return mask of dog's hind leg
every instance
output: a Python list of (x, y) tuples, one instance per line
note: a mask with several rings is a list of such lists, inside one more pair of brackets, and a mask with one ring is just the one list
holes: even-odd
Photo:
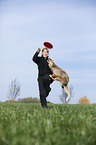
[(70, 99), (70, 92), (67, 86), (64, 86), (64, 89), (67, 95), (66, 102), (67, 103)]

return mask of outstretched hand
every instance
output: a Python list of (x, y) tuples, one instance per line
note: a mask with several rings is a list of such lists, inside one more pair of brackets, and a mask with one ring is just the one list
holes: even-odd
[(41, 48), (38, 48), (37, 52), (39, 53), (41, 50)]

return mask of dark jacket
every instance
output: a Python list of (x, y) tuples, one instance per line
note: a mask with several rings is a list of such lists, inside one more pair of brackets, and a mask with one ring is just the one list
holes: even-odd
[(40, 53), (36, 52), (33, 57), (32, 59), (38, 66), (38, 71), (39, 69), (38, 76), (39, 77), (43, 76), (47, 74), (52, 74), (51, 68), (50, 70), (47, 60), (48, 60), (48, 56), (47, 58), (42, 57), (44, 56), (38, 57), (38, 54)]

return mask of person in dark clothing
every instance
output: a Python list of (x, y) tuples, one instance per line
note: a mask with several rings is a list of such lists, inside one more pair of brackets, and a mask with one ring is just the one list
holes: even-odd
[(32, 59), (38, 66), (38, 78), (39, 92), (41, 104), (44, 109), (46, 107), (47, 109), (47, 102), (46, 98), (49, 94), (49, 93), (51, 90), (50, 85), (53, 81), (51, 77), (50, 76), (52, 73), (51, 69), (49, 67), (48, 62), (48, 58), (49, 50), (47, 48), (43, 48), (42, 52), (42, 56), (40, 57), (37, 55), (40, 53), (41, 49), (39, 47), (38, 49), (34, 55)]

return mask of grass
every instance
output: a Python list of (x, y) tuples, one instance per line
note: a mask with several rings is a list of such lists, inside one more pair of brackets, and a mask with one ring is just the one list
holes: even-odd
[(42, 109), (40, 104), (30, 104), (10, 103), (0, 103), (0, 145), (96, 145), (96, 106), (95, 104), (91, 105), (83, 105), (78, 104), (76, 105), (68, 104), (64, 105), (62, 104), (58, 104), (52, 105), (54, 104), (48, 104), (48, 109)]

